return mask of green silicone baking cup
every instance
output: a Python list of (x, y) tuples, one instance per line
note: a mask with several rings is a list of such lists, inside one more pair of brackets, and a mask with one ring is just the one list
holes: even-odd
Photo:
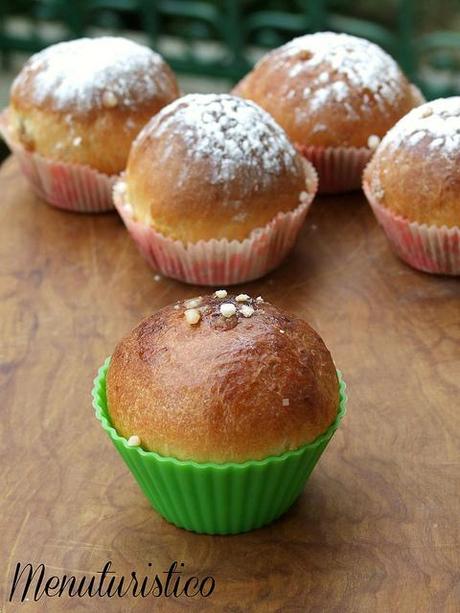
[(199, 533), (216, 534), (237, 534), (261, 527), (280, 517), (294, 502), (302, 491), (305, 483), (340, 423), (346, 411), (346, 387), (339, 370), (339, 407), (336, 419), (329, 428), (314, 441), (296, 450), (258, 460), (241, 463), (200, 463), (162, 456), (155, 452), (146, 451), (139, 447), (129, 447), (126, 439), (119, 435), (111, 424), (106, 401), (106, 374), (111, 358), (107, 358), (94, 381), (92, 396), (96, 415), (152, 505), (166, 520), (179, 527)]

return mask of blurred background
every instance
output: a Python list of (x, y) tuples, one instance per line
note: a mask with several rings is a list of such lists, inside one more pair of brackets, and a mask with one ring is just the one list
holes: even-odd
[(148, 45), (162, 53), (179, 75), (183, 91), (225, 91), (244, 74), (265, 51), (301, 34), (323, 30), (341, 31), (365, 37), (379, 44), (395, 57), (411, 80), (419, 85), (428, 99), (448, 95), (460, 94), (460, 0), (308, 0), (0, 0), (0, 108), (6, 107), (11, 81), (29, 55), (53, 43), (83, 36), (94, 36), (108, 33), (123, 35)]

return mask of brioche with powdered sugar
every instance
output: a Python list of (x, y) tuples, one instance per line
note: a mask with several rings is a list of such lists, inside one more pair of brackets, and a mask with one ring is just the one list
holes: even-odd
[(166, 237), (181, 241), (185, 244), (215, 239), (244, 240), (254, 231), (272, 221), (278, 213), (291, 211), (297, 208), (303, 199), (310, 200), (316, 189), (316, 174), (312, 166), (298, 155), (285, 133), (269, 115), (254, 103), (230, 95), (196, 94), (182, 97), (166, 107), (145, 126), (133, 144), (129, 157), (124, 181), (125, 199), (135, 220)]
[(180, 95), (174, 74), (161, 56), (144, 46), (120, 37), (103, 37), (91, 39), (85, 38), (56, 44), (32, 56), (26, 63), (14, 82), (11, 91), (8, 119), (11, 138), (27, 150), (56, 161), (86, 165), (108, 175), (117, 174), (124, 169), (132, 141), (146, 122), (163, 107)]
[(460, 97), (453, 97), (429, 102), (413, 110), (399, 121), (388, 133), (382, 141), (364, 173), (364, 184), (369, 194), (379, 205), (408, 220), (423, 224), (452, 227), (460, 227)]
[(233, 93), (256, 102), (271, 114), (286, 131), (291, 140), (299, 146), (374, 148), (380, 138), (404, 115), (415, 106), (424, 102), (420, 92), (409, 82), (393, 59), (378, 46), (364, 39), (348, 35), (329, 32), (321, 32), (297, 38), (265, 55), (248, 75), (234, 88)]

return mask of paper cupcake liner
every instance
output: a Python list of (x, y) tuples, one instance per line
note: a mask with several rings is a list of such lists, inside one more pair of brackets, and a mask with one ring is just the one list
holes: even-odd
[(296, 148), (303, 156), (313, 164), (317, 171), (319, 176), (319, 184), (318, 193), (325, 194), (345, 192), (360, 189), (362, 180), (362, 175), (363, 171), (373, 154), (371, 149), (364, 147), (359, 148), (351, 147), (322, 147), (302, 145), (297, 143)]
[(180, 241), (167, 238), (153, 229), (133, 219), (131, 206), (125, 202), (125, 193), (119, 188), (125, 186), (122, 180), (114, 187), (114, 203), (129, 232), (134, 240), (140, 252), (152, 268), (169, 277), (194, 284), (203, 285), (231, 285), (257, 279), (278, 266), (292, 248), (314, 197), (316, 190), (317, 178), (314, 174), (315, 185), (313, 191), (292, 211), (280, 213), (266, 226), (256, 230), (246, 239), (242, 241), (223, 239), (184, 244)]
[(135, 447), (129, 447), (125, 438), (121, 437), (111, 424), (106, 401), (106, 374), (110, 361), (108, 357), (94, 381), (93, 395), (93, 406), (97, 417), (153, 507), (168, 521), (179, 527), (199, 533), (216, 534), (234, 534), (248, 531), (270, 523), (287, 511), (302, 491), (307, 480), (346, 412), (346, 386), (338, 371), (340, 399), (337, 416), (332, 425), (313, 442), (298, 449), (260, 460), (241, 463), (201, 463), (179, 460)]
[(429, 273), (452, 275), (460, 275), (460, 227), (436, 226), (412, 222), (382, 206), (373, 195), (368, 184), (364, 181), (363, 189), (375, 215), (379, 223), (383, 228), (394, 251), (400, 258), (414, 268)]
[(39, 154), (27, 151), (22, 145), (14, 141), (10, 133), (7, 118), (7, 110), (0, 114), (0, 133), (7, 144), (18, 160), (23, 173), (38, 196), (53, 206), (70, 211), (88, 213), (95, 213), (113, 210), (112, 190), (117, 177), (106, 175), (85, 165), (72, 164), (59, 162), (45, 158)]

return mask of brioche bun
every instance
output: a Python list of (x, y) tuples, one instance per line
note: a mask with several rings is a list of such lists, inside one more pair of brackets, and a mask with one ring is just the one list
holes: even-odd
[(244, 240), (256, 229), (265, 226), (279, 213), (293, 210), (298, 207), (301, 199), (315, 192), (317, 183), (315, 169), (297, 153), (284, 132), (267, 113), (251, 102), (229, 95), (196, 95), (182, 97), (166, 107), (145, 126), (133, 144), (129, 157), (125, 176), (127, 201), (132, 209), (133, 219), (169, 238), (179, 240), (186, 244), (215, 239)]
[(254, 300), (245, 295), (227, 297), (226, 292), (217, 292), (213, 295), (166, 307), (141, 322), (114, 350), (107, 376), (107, 401), (112, 424), (123, 437), (139, 436), (143, 449), (179, 459), (201, 462), (241, 462), (260, 459), (295, 449), (311, 442), (328, 428), (337, 416), (339, 400), (339, 386), (336, 371), (330, 354), (320, 337), (305, 321), (289, 315), (261, 299)]
[(148, 48), (123, 38), (113, 37), (100, 37), (92, 39), (85, 38), (52, 45), (29, 59), (13, 83), (10, 96), (9, 119), (12, 138), (30, 151), (56, 161), (86, 165), (109, 175), (117, 174), (124, 169), (132, 141), (146, 122), (164, 106), (179, 96), (179, 89), (174, 75), (169, 67), (159, 55)]
[(299, 37), (265, 55), (254, 68), (233, 90), (234, 94), (252, 100), (268, 111), (285, 130), (292, 141), (299, 146), (310, 145), (318, 147), (369, 147), (376, 138), (381, 137), (405, 114), (424, 100), (420, 92), (410, 84), (394, 60), (378, 46), (364, 39), (348, 35), (329, 32), (320, 32)]
[(382, 141), (364, 173), (364, 181), (371, 197), (382, 206), (410, 221), (415, 221), (421, 224), (452, 227), (460, 225), (460, 97), (453, 97), (429, 102), (413, 110), (399, 121), (388, 133)]

